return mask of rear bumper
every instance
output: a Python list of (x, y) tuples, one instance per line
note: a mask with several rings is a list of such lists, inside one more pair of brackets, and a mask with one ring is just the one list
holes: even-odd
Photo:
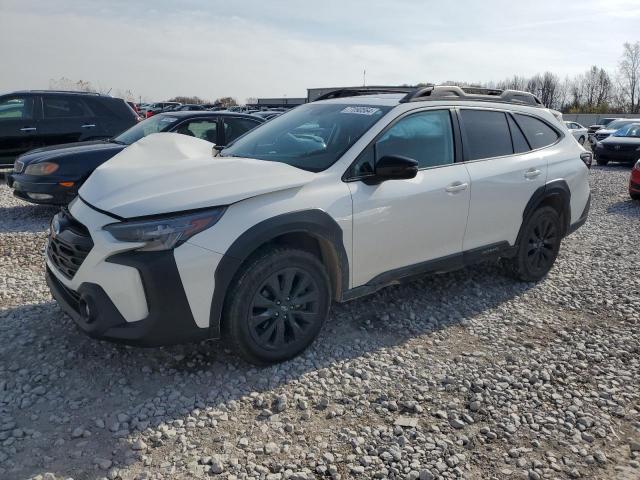
[(189, 306), (172, 251), (165, 252), (128, 252), (112, 256), (107, 261), (116, 264), (129, 266), (137, 269), (141, 278), (148, 308), (148, 315), (139, 321), (129, 322), (125, 319), (103, 288), (98, 284), (87, 282), (82, 283), (76, 291), (65, 286), (47, 266), (46, 280), (52, 294), (61, 307), (85, 333), (92, 337), (136, 346), (149, 347), (199, 341), (210, 337), (210, 328), (201, 328), (196, 325)]
[(588, 216), (590, 208), (591, 200), (591, 194), (589, 194), (588, 200), (582, 213), (580, 217), (576, 222), (572, 223), (569, 227), (566, 235), (569, 235), (577, 230), (586, 223)]
[[(75, 179), (58, 179), (54, 182), (34, 182), (32, 177), (20, 174), (10, 173), (6, 176), (6, 182), (9, 187), (13, 189), (14, 196), (32, 203), (41, 204), (66, 205), (77, 196), (79, 182)], [(67, 181), (74, 182), (74, 186), (70, 187), (63, 187), (58, 183)], [(48, 195), (48, 198), (33, 198), (28, 194)]]

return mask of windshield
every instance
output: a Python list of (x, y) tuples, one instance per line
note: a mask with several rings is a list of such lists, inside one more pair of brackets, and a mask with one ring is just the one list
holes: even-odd
[(601, 125), (606, 126), (608, 125), (616, 119), (610, 118), (604, 118), (606, 119), (602, 119), (600, 122)]
[(631, 124), (616, 131), (613, 136), (618, 137), (640, 137), (640, 124)]
[(314, 172), (322, 171), (334, 164), (366, 131), (392, 108), (388, 106), (358, 105), (350, 105), (330, 103), (313, 103), (298, 107), (282, 115), (276, 117), (254, 130), (241, 137), (223, 151), (221, 156), (237, 156), (261, 160), (276, 161), (288, 164), (295, 167)]
[(129, 145), (150, 134), (164, 131), (170, 127), (179, 118), (165, 115), (156, 115), (137, 124), (114, 138), (116, 142)]
[(617, 130), (633, 122), (629, 120), (618, 120), (608, 124), (606, 127), (607, 130)]

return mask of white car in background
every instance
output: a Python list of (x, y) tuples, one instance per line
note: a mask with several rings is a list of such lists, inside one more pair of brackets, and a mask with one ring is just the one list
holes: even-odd
[(583, 146), (588, 137), (588, 128), (585, 127), (578, 123), (570, 121), (565, 121), (564, 123), (569, 130), (577, 141)]

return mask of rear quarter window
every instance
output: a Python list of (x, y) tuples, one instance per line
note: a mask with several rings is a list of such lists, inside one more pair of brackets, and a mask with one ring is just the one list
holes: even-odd
[(556, 142), (559, 138), (559, 134), (544, 122), (538, 119), (528, 115), (518, 114), (514, 114), (515, 119), (525, 135), (529, 143), (533, 149), (542, 148), (550, 145)]
[(105, 117), (115, 119), (128, 119), (136, 115), (125, 102), (117, 99), (101, 98), (95, 97), (97, 98), (88, 98), (87, 102), (95, 114), (100, 117)]

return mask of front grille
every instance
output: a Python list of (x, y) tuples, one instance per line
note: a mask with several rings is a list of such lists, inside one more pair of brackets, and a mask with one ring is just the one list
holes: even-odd
[(603, 144), (607, 150), (622, 152), (635, 151), (638, 146), (639, 145), (627, 144), (610, 144), (606, 143), (608, 144)]
[(72, 217), (66, 208), (56, 215), (52, 221), (47, 249), (47, 255), (57, 270), (67, 278), (71, 280), (93, 247), (93, 242), (87, 228)]
[(598, 141), (600, 141), (608, 137), (609, 135), (610, 134), (599, 133), (601, 134), (596, 134), (595, 137)]
[(21, 173), (24, 169), (24, 163), (21, 161), (16, 161), (14, 164), (14, 172), (17, 173)]

